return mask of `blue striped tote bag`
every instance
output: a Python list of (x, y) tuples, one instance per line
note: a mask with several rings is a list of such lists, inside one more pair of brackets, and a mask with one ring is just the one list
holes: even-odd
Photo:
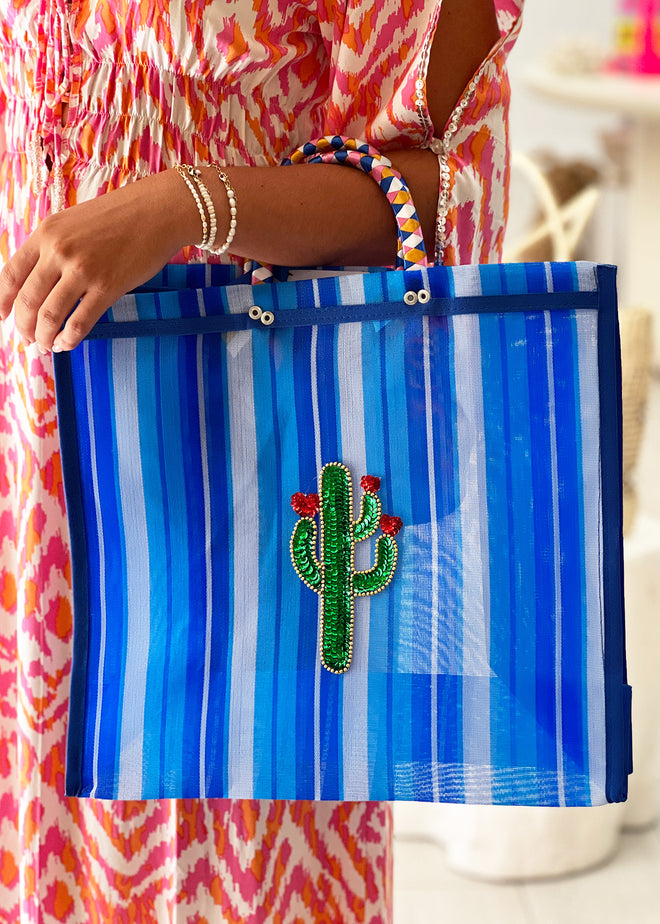
[(546, 805), (589, 805), (624, 799), (630, 764), (630, 704), (623, 645), (619, 364), (614, 268), (583, 263), (434, 267), (409, 262), (420, 241), (399, 241), (405, 268), (255, 284), (227, 266), (169, 265), (150, 283), (119, 300), (76, 351), (55, 356), (62, 454), (73, 561), (74, 635), (66, 778), (68, 794), (101, 798), (220, 797), (333, 800), (414, 800)]

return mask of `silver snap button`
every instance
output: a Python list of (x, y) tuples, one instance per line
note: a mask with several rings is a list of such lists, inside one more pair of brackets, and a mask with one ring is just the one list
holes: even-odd
[(409, 305), (413, 305), (417, 303), (418, 299), (417, 293), (411, 290), (410, 290), (405, 293), (404, 298), (404, 302)]
[(261, 322), (267, 326), (271, 325), (274, 321), (274, 314), (269, 311), (264, 311), (261, 315)]
[(425, 304), (430, 301), (430, 292), (425, 289), (421, 289), (417, 294), (419, 303)]
[(251, 319), (256, 321), (262, 318), (262, 310), (259, 306), (255, 305), (249, 308), (248, 314)]

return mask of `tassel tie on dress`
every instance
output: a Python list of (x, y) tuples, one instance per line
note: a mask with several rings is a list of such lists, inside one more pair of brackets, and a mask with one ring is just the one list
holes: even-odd
[(33, 192), (38, 197), (45, 189), (49, 191), (52, 212), (60, 212), (64, 206), (63, 147), (63, 120), (64, 104), (69, 92), (71, 64), (71, 48), (68, 33), (68, 19), (67, 0), (41, 0), (38, 18), (38, 43), (33, 104), (34, 129), (30, 138), (29, 151)]

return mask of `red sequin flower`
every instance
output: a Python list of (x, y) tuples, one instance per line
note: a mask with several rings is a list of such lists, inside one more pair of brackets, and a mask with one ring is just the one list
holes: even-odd
[(403, 525), (401, 518), (394, 516), (382, 515), (380, 521), (380, 527), (383, 533), (387, 535), (394, 536), (400, 531)]
[(291, 504), (295, 512), (301, 516), (306, 517), (313, 517), (319, 511), (320, 503), (318, 494), (308, 494), (306, 495), (301, 492), (298, 492), (292, 495)]
[(381, 479), (375, 476), (366, 475), (361, 478), (361, 487), (365, 492), (375, 494), (380, 489)]

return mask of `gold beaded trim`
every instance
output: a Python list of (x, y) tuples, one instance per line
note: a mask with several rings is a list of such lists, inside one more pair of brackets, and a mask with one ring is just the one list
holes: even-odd
[[(436, 264), (442, 264), (448, 240), (446, 227), (451, 193), (452, 178), (448, 160), (448, 154), (454, 137), (460, 125), (463, 115), (473, 96), (485, 70), (491, 61), (493, 52), (491, 51), (472, 78), (454, 109), (441, 139), (436, 137), (428, 139), (428, 148), (439, 156), (440, 174), (440, 189), (436, 225), (436, 239), (435, 260)], [(426, 82), (422, 74), (426, 74), (430, 55), (430, 41), (424, 48), (415, 85), (415, 105), (418, 117), (427, 137), (431, 134), (433, 127), (429, 114), (426, 96)]]

